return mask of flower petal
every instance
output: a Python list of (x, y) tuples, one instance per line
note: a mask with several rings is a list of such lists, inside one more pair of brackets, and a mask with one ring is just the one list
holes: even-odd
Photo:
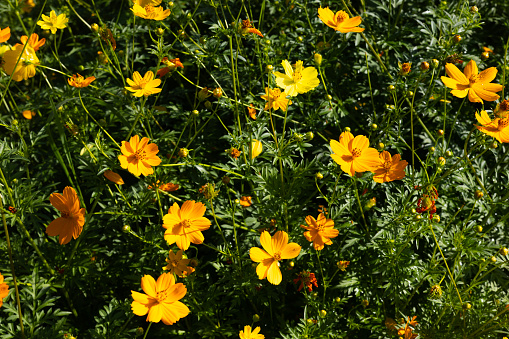
[(281, 283), (282, 279), (282, 275), (280, 269), (278, 265), (278, 261), (274, 261), (270, 266), (267, 272), (267, 279), (270, 283), (274, 285), (278, 285)]
[(449, 77), (457, 81), (461, 84), (468, 85), (469, 81), (466, 77), (454, 64), (450, 63), (446, 63), (445, 68), (446, 68), (446, 72)]
[[(469, 79), (473, 76), (476, 76), (478, 73), (478, 68), (475, 61), (474, 60), (470, 60), (468, 64), (465, 66), (464, 70), (464, 74), (467, 79)], [(496, 72), (495, 73), (496, 75)]]

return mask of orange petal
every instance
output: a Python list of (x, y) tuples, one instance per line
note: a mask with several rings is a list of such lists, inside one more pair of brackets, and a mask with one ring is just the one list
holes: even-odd
[(478, 82), (481, 83), (485, 83), (483, 84), (489, 83), (494, 80), (496, 76), (498, 71), (496, 68), (497, 67), (490, 67), (490, 68), (483, 70), (479, 75)]
[(285, 231), (279, 231), (275, 233), (275, 234), (272, 238), (272, 247), (273, 253), (281, 252), (288, 243), (288, 235)]
[(141, 286), (143, 291), (148, 295), (155, 298), (157, 296), (156, 289), (156, 282), (154, 278), (152, 276), (148, 275), (144, 275), (141, 280)]
[(470, 60), (468, 64), (465, 66), (464, 70), (464, 74), (468, 80), (472, 76), (476, 76), (478, 73), (478, 68), (475, 61), (474, 60)]
[(270, 283), (274, 285), (278, 285), (281, 283), (282, 279), (282, 275), (280, 269), (278, 265), (278, 261), (274, 261), (270, 266), (267, 272), (267, 279)]
[(301, 250), (301, 246), (296, 243), (290, 243), (283, 248), (281, 252), (281, 258), (284, 259), (290, 259), (294, 258), (298, 256)]
[(466, 77), (454, 64), (450, 63), (446, 63), (445, 68), (446, 68), (446, 72), (449, 77), (457, 81), (461, 84), (468, 85), (469, 81)]

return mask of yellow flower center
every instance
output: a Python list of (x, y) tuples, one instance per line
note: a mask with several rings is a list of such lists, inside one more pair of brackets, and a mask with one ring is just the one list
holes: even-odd
[(154, 7), (150, 5), (146, 5), (144, 8), (147, 14), (150, 14), (154, 12)]
[(142, 80), (141, 78), (137, 84), (137, 87), (140, 89), (144, 89), (148, 82), (147, 80), (146, 82), (146, 80), (142, 78)]
[(278, 252), (273, 255), (273, 259), (277, 261), (281, 260), (281, 254), (282, 253)]
[(142, 149), (138, 150), (134, 153), (134, 156), (138, 161), (146, 159), (146, 154), (144, 150)]
[(183, 228), (188, 228), (192, 226), (191, 222), (187, 219), (183, 220), (181, 223), (180, 221), (180, 226), (185, 227)]
[(359, 157), (360, 156), (361, 156), (362, 151), (358, 148), (354, 148), (352, 151), (352, 156), (355, 158)]
[(299, 82), (302, 78), (302, 76), (301, 72), (297, 72), (297, 71), (293, 73), (293, 82), (295, 83)]
[(469, 78), (469, 83), (471, 87), (474, 84), (479, 81), (479, 75), (473, 75)]
[(384, 162), (383, 164), (383, 168), (387, 170), (389, 170), (390, 169), (392, 165), (392, 161), (389, 160), (389, 161)]
[(344, 11), (342, 10), (336, 13), (336, 19), (338, 23), (341, 23), (345, 20), (349, 19), (349, 15)]
[(164, 291), (157, 291), (156, 294), (156, 298), (158, 301), (159, 302), (164, 302), (162, 301), (166, 300), (167, 296), (167, 290), (162, 290)]
[(505, 128), (509, 125), (509, 120), (507, 119), (500, 119), (499, 121), (498, 119), (498, 124), (497, 129), (500, 130), (504, 129)]

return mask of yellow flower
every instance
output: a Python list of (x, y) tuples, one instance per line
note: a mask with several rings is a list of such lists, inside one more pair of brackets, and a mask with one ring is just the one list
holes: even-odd
[(253, 159), (260, 155), (263, 150), (263, 146), (261, 142), (255, 139), (252, 139), (251, 148), (251, 159)]
[(374, 171), (379, 163), (379, 155), (377, 150), (373, 148), (369, 148), (369, 139), (363, 135), (359, 135), (355, 137), (349, 132), (344, 132), (340, 135), (339, 142), (331, 139), (330, 144), (331, 148), (334, 153), (331, 156), (335, 162), (339, 164), (342, 170), (352, 176), (357, 172)]
[(123, 185), (124, 183), (124, 182), (121, 176), (118, 174), (110, 170), (106, 170), (104, 173), (104, 176), (109, 180), (114, 183), (118, 185)]
[(80, 201), (74, 188), (68, 186), (64, 188), (63, 195), (56, 193), (50, 194), (50, 203), (61, 213), (61, 217), (54, 220), (48, 225), (45, 232), (50, 236), (59, 236), (59, 242), (61, 245), (69, 243), (72, 238), (77, 239), (81, 233), (85, 222), (85, 208), (80, 208)]
[(0, 274), (0, 308), (3, 304), (3, 298), (4, 298), (8, 295), (9, 291), (9, 289), (8, 284), (4, 282), (4, 278), (3, 275)]
[(19, 81), (26, 80), (31, 77), (35, 76), (36, 70), (36, 66), (40, 63), (37, 57), (33, 48), (28, 45), (25, 49), (24, 46), (25, 45), (17, 44), (12, 49), (5, 52), (3, 56), (4, 63), (3, 68), (8, 75), (12, 75), (12, 79), (15, 81)]
[(509, 143), (509, 118), (496, 118), (492, 121), (488, 115), (486, 111), (482, 110), (480, 115), (476, 112), (476, 118), (481, 125), (481, 126), (474, 125), (478, 128), (477, 129), (486, 134), (495, 138), (502, 143)]
[(319, 7), (318, 11), (318, 15), (320, 19), (328, 26), (341, 33), (356, 32), (363, 32), (364, 28), (357, 27), (361, 22), (362, 20), (360, 16), (349, 18), (349, 15), (345, 11), (341, 10), (334, 14), (328, 7), (324, 8)]
[(10, 37), (11, 36), (10, 27), (7, 27), (3, 29), (0, 29), (0, 43), (2, 43), (8, 40)]
[(334, 228), (334, 220), (326, 218), (324, 214), (320, 213), (316, 220), (312, 215), (308, 215), (305, 220), (308, 226), (302, 225), (299, 226), (307, 230), (304, 235), (308, 241), (313, 242), (313, 246), (315, 250), (321, 250), (327, 245), (332, 245), (331, 238), (338, 237), (339, 231)]
[(469, 102), (476, 102), (483, 103), (483, 100), (490, 101), (497, 100), (500, 96), (494, 93), (500, 91), (504, 88), (499, 84), (493, 84), (491, 83), (495, 78), (498, 71), (495, 67), (491, 67), (478, 74), (478, 68), (474, 60), (471, 60), (464, 69), (463, 74), (453, 63), (447, 63), (445, 66), (448, 77), (442, 76), (441, 79), (445, 86), (452, 88), (451, 94), (456, 97), (463, 98), (468, 95)]
[(386, 151), (382, 151), (379, 156), (380, 162), (378, 166), (374, 172), (373, 180), (378, 183), (388, 182), (396, 180), (401, 180), (405, 175), (405, 169), (408, 164), (406, 160), (400, 160), (400, 155), (396, 154), (392, 158), (390, 153)]
[(24, 35), (22, 36), (20, 40), (21, 40), (22, 44), (26, 44), (28, 40), (28, 42), (29, 46), (33, 48), (34, 51), (37, 52), (39, 48), (43, 46), (45, 44), (46, 40), (47, 39), (43, 38), (39, 40), (39, 38), (38, 34), (34, 33), (32, 33), (29, 40), (26, 35)]
[(264, 335), (260, 334), (259, 333), (261, 329), (260, 327), (256, 327), (252, 332), (251, 330), (251, 326), (247, 325), (245, 327), (244, 325), (244, 330), (239, 332), (239, 335), (240, 339), (263, 339), (265, 338)]
[(43, 29), (51, 30), (51, 34), (56, 34), (57, 29), (63, 29), (67, 27), (67, 24), (69, 20), (66, 16), (66, 15), (62, 13), (57, 16), (55, 12), (55, 11), (52, 10), (49, 17), (43, 14), (42, 13), (42, 18), (43, 20), (38, 21), (37, 24)]
[(87, 77), (86, 79), (82, 76), (79, 74), (73, 74), (72, 78), (68, 78), (68, 84), (72, 86), (77, 88), (81, 88), (89, 86), (91, 82), (93, 82), (96, 78), (93, 76)]
[(152, 94), (161, 92), (161, 88), (155, 88), (161, 84), (161, 79), (154, 79), (154, 75), (152, 71), (147, 71), (142, 79), (141, 74), (136, 70), (133, 74), (133, 80), (127, 78), (126, 80), (130, 87), (124, 87), (129, 91), (133, 92), (133, 96), (138, 97), (144, 96), (146, 97)]
[(135, 291), (131, 291), (134, 300), (131, 305), (131, 309), (135, 315), (143, 316), (148, 314), (146, 321), (156, 323), (162, 320), (164, 324), (171, 325), (189, 314), (189, 309), (186, 305), (179, 301), (186, 295), (187, 291), (186, 287), (181, 283), (175, 284), (175, 279), (173, 275), (169, 273), (163, 273), (156, 281), (151, 275), (145, 275), (141, 280), (141, 287), (146, 294), (140, 293)]
[(134, 4), (133, 8), (131, 8), (132, 11), (134, 15), (145, 19), (148, 19), (160, 21), (165, 19), (171, 14), (171, 10), (169, 9), (163, 10), (162, 6), (155, 7), (151, 5), (146, 5), (143, 7), (136, 4)]
[(133, 0), (133, 3), (138, 5), (142, 7), (144, 7), (148, 5), (155, 6), (153, 7), (158, 6), (161, 4), (162, 0)]
[(280, 109), (284, 111), (287, 111), (287, 106), (293, 103), (288, 99), (286, 99), (287, 93), (285, 92), (281, 92), (280, 88), (272, 89), (265, 87), (265, 93), (267, 94), (261, 96), (261, 98), (267, 101), (264, 108), (266, 110), (271, 110), (271, 109), (275, 110)]
[(171, 250), (169, 252), (169, 259), (166, 259), (167, 265), (162, 269), (168, 271), (172, 274), (176, 274), (177, 276), (182, 277), (184, 272), (186, 272), (190, 259), (183, 259), (183, 252), (182, 250), (178, 250), (176, 254)]
[(137, 177), (141, 174), (146, 176), (152, 174), (154, 172), (151, 166), (157, 166), (161, 163), (161, 159), (155, 155), (159, 152), (157, 144), (148, 144), (149, 138), (143, 137), (140, 142), (138, 134), (132, 137), (131, 137), (129, 142), (126, 141), (122, 141), (121, 149), (122, 155), (118, 156), (122, 168), (126, 169)]
[(167, 229), (164, 234), (164, 238), (169, 245), (176, 243), (181, 250), (187, 250), (191, 243), (196, 244), (200, 244), (204, 242), (204, 237), (201, 231), (209, 229), (211, 224), (210, 220), (204, 217), (203, 218), (206, 208), (204, 204), (199, 202), (197, 203), (194, 201), (185, 201), (180, 208), (176, 202), (170, 208), (167, 214), (163, 216), (163, 227)]
[(303, 62), (299, 60), (295, 65), (295, 69), (287, 60), (283, 60), (282, 64), (285, 70), (285, 74), (278, 72), (273, 72), (276, 77), (276, 82), (279, 87), (283, 88), (286, 94), (290, 96), (295, 96), (299, 94), (305, 93), (317, 87), (320, 82), (317, 77), (318, 73), (315, 67), (309, 67), (303, 68)]
[(278, 231), (272, 238), (267, 231), (263, 231), (260, 237), (260, 242), (263, 248), (253, 247), (250, 250), (250, 259), (259, 263), (256, 269), (259, 279), (267, 279), (271, 284), (278, 285), (282, 282), (282, 275), (279, 266), (279, 261), (283, 259), (291, 259), (297, 257), (301, 250), (301, 246), (296, 243), (288, 243), (288, 234), (283, 231)]

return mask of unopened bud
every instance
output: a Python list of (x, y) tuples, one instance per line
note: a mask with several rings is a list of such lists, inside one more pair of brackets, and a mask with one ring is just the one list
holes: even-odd
[(131, 227), (129, 225), (125, 225), (122, 227), (122, 231), (125, 233), (130, 233), (131, 231)]
[(426, 71), (428, 70), (430, 66), (428, 62), (424, 61), (420, 64), (420, 69), (425, 72)]
[(314, 60), (317, 65), (320, 66), (322, 62), (323, 58), (321, 54), (317, 53), (315, 53), (314, 56)]

